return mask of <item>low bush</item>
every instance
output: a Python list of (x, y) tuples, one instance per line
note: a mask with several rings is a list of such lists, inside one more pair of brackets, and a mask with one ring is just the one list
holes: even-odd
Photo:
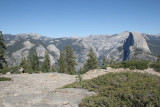
[(12, 78), (4, 77), (0, 77), (0, 81), (10, 81), (11, 79)]
[(142, 70), (147, 69), (149, 65), (149, 61), (141, 60), (130, 60), (128, 61), (124, 61), (111, 65), (109, 65), (113, 68), (128, 68), (132, 70), (137, 69)]
[[(17, 74), (22, 73), (18, 70), (22, 67), (18, 66), (13, 66), (15, 67), (9, 67), (2, 69), (0, 69), (0, 73), (5, 74), (8, 72), (10, 72), (12, 74)], [(30, 74), (35, 73), (39, 73), (41, 71), (36, 71), (32, 69), (24, 69), (23, 73), (29, 73)]]
[(38, 71), (30, 69), (26, 69), (25, 68), (24, 73), (30, 73), (28, 74), (36, 73), (40, 73), (40, 71)]
[(160, 62), (156, 62), (154, 63), (153, 63), (149, 66), (153, 68), (154, 68), (155, 71), (160, 72)]
[(82, 76), (79, 72), (78, 75), (76, 77), (76, 81), (78, 82), (82, 82), (83, 81)]
[(8, 72), (11, 72), (13, 75), (13, 73), (17, 74), (21, 72), (19, 72), (20, 67), (19, 66), (15, 66), (13, 67), (9, 67), (2, 69), (0, 69), (0, 73), (5, 74)]
[(15, 67), (10, 67), (9, 70), (12, 74), (17, 74), (22, 73), (18, 70), (22, 67), (18, 66), (13, 66)]
[(160, 77), (158, 76), (147, 74), (140, 73), (134, 72), (122, 72), (120, 73), (109, 73), (105, 75), (101, 76), (98, 77), (91, 80), (87, 80), (80, 82), (76, 82), (72, 84), (66, 86), (63, 88), (82, 88), (90, 90), (88, 91), (93, 91), (97, 93), (97, 95), (88, 97), (82, 100), (82, 101), (79, 106), (82, 107), (123, 107), (159, 107), (160, 103)]
[(100, 66), (100, 69), (105, 69), (110, 65), (108, 64)]

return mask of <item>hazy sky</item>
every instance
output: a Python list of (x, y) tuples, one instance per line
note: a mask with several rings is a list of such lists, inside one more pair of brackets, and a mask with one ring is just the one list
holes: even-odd
[(0, 29), (4, 34), (9, 33), (13, 34), (22, 33), (28, 33), (32, 32), (34, 33), (38, 33), (45, 36), (54, 37), (82, 36), (85, 36), (97, 34), (112, 34), (119, 33), (125, 31), (137, 31), (145, 33), (149, 33), (153, 34), (160, 33), (160, 0), (0, 0)]

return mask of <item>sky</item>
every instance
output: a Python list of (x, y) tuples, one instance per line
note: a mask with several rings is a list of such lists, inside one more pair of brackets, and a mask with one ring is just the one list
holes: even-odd
[(124, 31), (135, 31), (144, 33), (155, 34), (160, 33), (160, 0), (0, 0), (0, 30), (5, 34), (31, 33), (29, 32), (41, 34), (41, 35), (55, 38), (60, 37), (83, 36), (95, 35), (106, 34), (116, 34), (120, 33)]

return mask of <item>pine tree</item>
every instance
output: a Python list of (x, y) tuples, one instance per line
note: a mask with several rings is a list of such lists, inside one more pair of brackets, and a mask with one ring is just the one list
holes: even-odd
[(88, 59), (84, 65), (83, 70), (84, 68), (83, 73), (84, 73), (90, 70), (95, 69), (98, 67), (98, 63), (96, 54), (95, 53), (91, 47), (87, 56), (88, 58)]
[(66, 66), (67, 70), (66, 73), (71, 74), (75, 74), (76, 70), (75, 69), (75, 65), (77, 65), (76, 61), (76, 57), (75, 57), (71, 47), (70, 46), (66, 46), (65, 49), (65, 58)]
[(65, 53), (64, 51), (62, 52), (61, 52), (58, 62), (58, 72), (61, 73), (65, 73), (66, 72), (66, 68), (65, 55), (64, 57)]
[(30, 52), (27, 57), (27, 63), (26, 61), (27, 65), (27, 69), (30, 70), (32, 69), (32, 60)]
[(38, 71), (39, 69), (39, 61), (38, 56), (35, 48), (34, 50), (32, 60), (32, 66), (33, 70), (34, 70)]
[(3, 69), (4, 64), (6, 64), (7, 63), (4, 56), (5, 56), (5, 54), (6, 46), (5, 46), (2, 32), (0, 30), (0, 69)]
[(53, 65), (51, 65), (51, 71), (53, 72), (57, 72), (56, 67)]
[(50, 58), (48, 52), (45, 52), (45, 56), (42, 66), (42, 72), (49, 72), (51, 68), (51, 63)]
[(26, 58), (22, 56), (21, 63), (20, 61), (20, 66), (24, 68), (25, 71), (28, 67), (28, 64)]
[(21, 59), (20, 66), (24, 68), (24, 58), (22, 57)]

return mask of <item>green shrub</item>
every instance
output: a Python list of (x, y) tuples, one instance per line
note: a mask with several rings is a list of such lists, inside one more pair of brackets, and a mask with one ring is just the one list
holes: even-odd
[(117, 68), (115, 69), (120, 68), (128, 68), (132, 70), (136, 69), (143, 70), (148, 68), (149, 61), (141, 60), (131, 60), (127, 61), (124, 61), (111, 65), (112, 68)]
[(13, 75), (13, 73), (17, 74), (21, 72), (17, 71), (21, 68), (19, 66), (15, 66), (13, 67), (9, 67), (2, 69), (0, 69), (0, 73), (5, 74), (8, 72), (11, 72)]
[(98, 77), (91, 80), (86, 80), (79, 83), (80, 82), (76, 82), (72, 84), (66, 86), (63, 88), (84, 88), (89, 90), (90, 91), (95, 91), (97, 94), (95, 96), (91, 96), (84, 99), (82, 101), (79, 106), (82, 107), (86, 106), (87, 107), (134, 107), (159, 107), (160, 103), (160, 78), (159, 76), (155, 76), (150, 74), (146, 74), (134, 72), (121, 72), (119, 73), (109, 73), (105, 75), (101, 76)]
[(103, 65), (99, 68), (101, 69), (105, 69), (110, 65), (108, 64), (104, 65)]
[(26, 69), (25, 68), (24, 73), (30, 73), (28, 74), (36, 73), (40, 73), (40, 71), (38, 71), (31, 69)]
[(79, 72), (77, 76), (76, 79), (77, 77), (77, 82), (82, 82), (83, 78), (82, 80), (82, 76)]
[(150, 67), (154, 68), (155, 71), (160, 72), (160, 61), (159, 63), (157, 62), (153, 63), (152, 63)]
[(10, 81), (11, 79), (12, 78), (4, 77), (0, 77), (0, 81)]
[(40, 73), (40, 71), (34, 71), (34, 73)]
[(6, 69), (0, 69), (0, 73), (5, 74), (8, 72), (10, 72)]
[[(5, 74), (8, 72), (10, 72), (12, 74), (17, 74), (22, 73), (18, 70), (22, 67), (18, 66), (13, 66), (15, 67), (9, 67), (2, 69), (0, 69), (0, 73)], [(24, 69), (23, 73), (29, 73), (30, 74), (35, 73), (39, 73), (41, 71), (37, 71), (32, 69)]]
[(20, 73), (19, 69), (22, 67), (18, 66), (13, 66), (15, 67), (11, 67), (9, 68), (9, 72), (11, 72), (13, 74), (19, 74)]

